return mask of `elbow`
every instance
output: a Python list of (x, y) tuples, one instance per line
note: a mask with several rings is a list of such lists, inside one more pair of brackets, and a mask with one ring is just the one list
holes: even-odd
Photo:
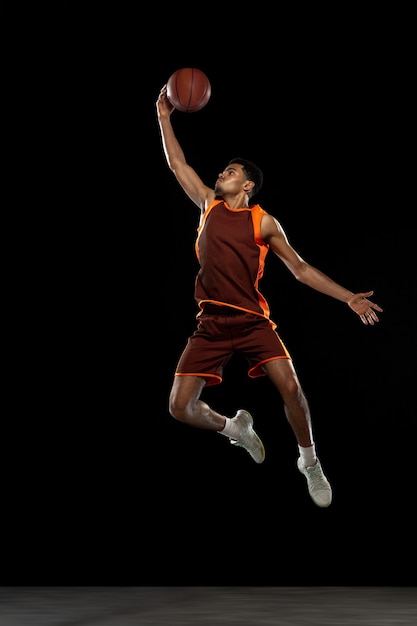
[(174, 157), (171, 157), (167, 156), (167, 163), (170, 170), (175, 174), (176, 174), (178, 169), (180, 165), (180, 160)]
[(297, 281), (302, 284), (308, 284), (308, 282), (305, 276), (301, 273), (294, 273), (294, 276)]
[(297, 281), (304, 284), (308, 283), (308, 265), (304, 263), (303, 263), (295, 267), (294, 266), (292, 271), (294, 276)]
[(171, 159), (167, 158), (167, 163), (168, 167), (171, 171), (171, 172), (175, 173), (175, 165), (173, 161)]

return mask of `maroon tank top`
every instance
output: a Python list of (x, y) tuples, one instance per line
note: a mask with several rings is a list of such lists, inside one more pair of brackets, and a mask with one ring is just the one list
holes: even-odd
[(200, 267), (195, 284), (195, 298), (202, 312), (205, 303), (209, 303), (232, 307), (253, 313), (269, 319), (270, 310), (268, 304), (258, 288), (259, 282), (263, 275), (265, 260), (269, 247), (261, 238), (260, 231), (261, 218), (267, 213), (258, 205), (253, 205), (248, 208), (231, 209), (223, 200), (216, 199), (207, 208), (198, 227), (195, 248)]

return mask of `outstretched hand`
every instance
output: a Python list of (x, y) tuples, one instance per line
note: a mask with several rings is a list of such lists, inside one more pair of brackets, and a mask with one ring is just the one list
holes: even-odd
[(359, 316), (363, 324), (368, 325), (374, 325), (374, 323), (380, 321), (375, 311), (383, 312), (383, 308), (367, 299), (368, 297), (373, 295), (373, 290), (368, 292), (353, 294), (346, 304)]
[(169, 116), (174, 109), (174, 107), (169, 100), (167, 96), (167, 85), (165, 84), (161, 89), (156, 103), (157, 107), (158, 114), (162, 116), (165, 115)]

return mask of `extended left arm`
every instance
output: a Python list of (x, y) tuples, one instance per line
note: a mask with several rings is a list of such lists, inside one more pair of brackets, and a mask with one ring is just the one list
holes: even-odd
[(373, 291), (354, 293), (337, 283), (328, 276), (304, 260), (292, 247), (289, 243), (285, 233), (277, 220), (269, 215), (262, 217), (261, 232), (263, 238), (269, 245), (271, 250), (281, 259), (297, 280), (322, 293), (346, 303), (358, 315), (363, 323), (372, 325), (379, 320), (376, 311), (381, 312), (383, 308), (367, 299), (373, 295)]

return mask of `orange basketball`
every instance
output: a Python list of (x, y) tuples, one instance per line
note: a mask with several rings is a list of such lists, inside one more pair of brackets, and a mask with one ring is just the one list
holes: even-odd
[(178, 110), (184, 112), (195, 112), (201, 110), (208, 102), (211, 96), (211, 85), (208, 78), (204, 72), (196, 68), (181, 68), (173, 73), (168, 80), (167, 85), (167, 96), (172, 105)]

